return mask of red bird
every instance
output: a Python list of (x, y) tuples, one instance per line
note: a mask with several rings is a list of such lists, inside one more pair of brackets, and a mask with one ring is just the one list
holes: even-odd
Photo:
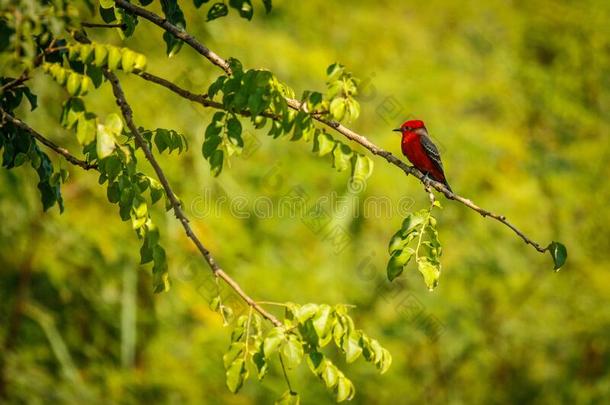
[(414, 166), (426, 176), (445, 185), (449, 191), (452, 191), (445, 177), (444, 171), (439, 151), (432, 141), (428, 134), (427, 130), (423, 121), (419, 120), (409, 120), (402, 124), (400, 128), (393, 130), (402, 133), (402, 140), (401, 145), (403, 153)]

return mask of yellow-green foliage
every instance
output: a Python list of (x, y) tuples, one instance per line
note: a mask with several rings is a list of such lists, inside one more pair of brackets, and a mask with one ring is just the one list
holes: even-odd
[[(306, 89), (326, 90), (326, 67), (338, 61), (361, 80), (358, 93), (359, 119), (346, 124), (386, 150), (400, 155), (399, 136), (391, 130), (408, 118), (423, 119), (441, 152), (449, 181), (456, 192), (501, 215), (541, 244), (560, 239), (569, 249), (570, 259), (558, 274), (553, 272), (549, 258), (524, 245), (509, 229), (439, 195), (444, 209), (433, 211), (442, 247), (442, 278), (433, 292), (429, 292), (413, 261), (393, 283), (387, 282), (388, 243), (407, 215), (429, 207), (428, 196), (418, 181), (333, 132), (331, 136), (375, 161), (375, 170), (354, 192), (351, 179), (311, 153), (316, 135), (298, 142), (268, 137), (266, 132), (243, 120), (241, 153), (215, 178), (200, 150), (215, 111), (187, 101), (133, 75), (117, 72), (134, 110), (135, 123), (146, 128), (169, 128), (187, 137), (190, 148), (179, 156), (157, 154), (197, 233), (222, 266), (256, 299), (277, 302), (349, 304), (353, 320), (392, 354), (392, 366), (383, 376), (363, 360), (347, 365), (343, 354), (324, 348), (324, 359), (336, 364), (357, 390), (352, 403), (602, 403), (610, 388), (610, 259), (610, 209), (610, 148), (610, 1), (370, 1), (276, 0), (269, 15), (256, 0), (252, 19), (249, 9), (207, 22), (211, 2), (197, 9), (190, 0), (181, 2), (188, 31), (220, 55), (237, 57), (247, 69), (267, 69), (299, 95)], [(262, 384), (251, 377), (236, 396), (226, 389), (223, 359), (232, 332), (208, 303), (220, 292), (208, 269), (172, 215), (165, 215), (163, 204), (151, 205), (134, 221), (155, 219), (173, 287), (163, 294), (153, 294), (151, 270), (140, 264), (141, 242), (97, 180), (100, 175), (73, 167), (41, 147), (70, 177), (62, 186), (64, 214), (55, 209), (42, 213), (36, 173), (26, 167), (0, 173), (0, 343), (7, 340), (22, 283), (28, 284), (11, 350), (0, 350), (7, 392), (13, 403), (145, 403), (266, 404), (283, 395), (286, 387), (280, 366), (272, 363)], [(86, 29), (91, 40), (146, 55), (147, 69), (201, 95), (222, 72), (186, 46), (162, 42), (162, 30), (140, 19), (134, 35), (123, 40), (116, 29)], [(16, 114), (55, 142), (78, 154), (80, 140), (56, 122), (68, 92), (40, 71), (28, 84), (38, 96), (38, 110), (19, 109)], [(302, 365), (290, 371), (291, 383), (304, 403), (334, 403), (335, 397)], [(86, 108), (101, 118), (118, 112), (108, 83), (94, 91), (87, 82)], [(232, 308), (234, 320), (249, 312), (233, 293), (221, 288), (223, 303)], [(141, 69), (137, 55), (122, 53), (123, 70)], [(282, 206), (282, 201), (299, 195), (304, 204), (296, 213)], [(2, 64), (2, 76), (18, 77), (23, 67)], [(349, 111), (330, 105), (337, 118), (358, 117), (352, 105)], [(134, 152), (146, 177), (154, 174), (139, 151)], [(72, 95), (84, 95), (84, 83), (70, 91), (70, 72), (64, 83)], [(77, 2), (85, 21), (101, 21)], [(284, 308), (266, 305), (267, 309), (283, 316)], [(161, 14), (158, 1), (146, 7)], [(311, 212), (321, 212), (320, 221), (312, 221)], [(341, 398), (352, 394), (345, 382)]]

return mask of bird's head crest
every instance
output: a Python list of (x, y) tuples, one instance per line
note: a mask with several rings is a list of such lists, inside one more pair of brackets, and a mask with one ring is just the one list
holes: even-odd
[(425, 128), (425, 125), (423, 121), (419, 120), (408, 120), (402, 124), (400, 128), (394, 129), (394, 131), (401, 132), (411, 131), (416, 129)]

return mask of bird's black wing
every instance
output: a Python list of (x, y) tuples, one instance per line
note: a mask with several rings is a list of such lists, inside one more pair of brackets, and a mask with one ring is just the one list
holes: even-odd
[(426, 152), (430, 158), (437, 168), (439, 170), (444, 174), (444, 170), (441, 159), (440, 154), (436, 146), (432, 141), (428, 135), (422, 134), (420, 137), (420, 142)]

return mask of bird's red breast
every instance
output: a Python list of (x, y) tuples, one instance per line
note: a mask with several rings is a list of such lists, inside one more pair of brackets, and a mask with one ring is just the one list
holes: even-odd
[(403, 153), (416, 168), (425, 173), (429, 173), (434, 180), (444, 183), (446, 183), (444, 173), (440, 170), (438, 168), (430, 158), (423, 146), (420, 139), (420, 134), (413, 131), (405, 131), (402, 136), (401, 148)]

